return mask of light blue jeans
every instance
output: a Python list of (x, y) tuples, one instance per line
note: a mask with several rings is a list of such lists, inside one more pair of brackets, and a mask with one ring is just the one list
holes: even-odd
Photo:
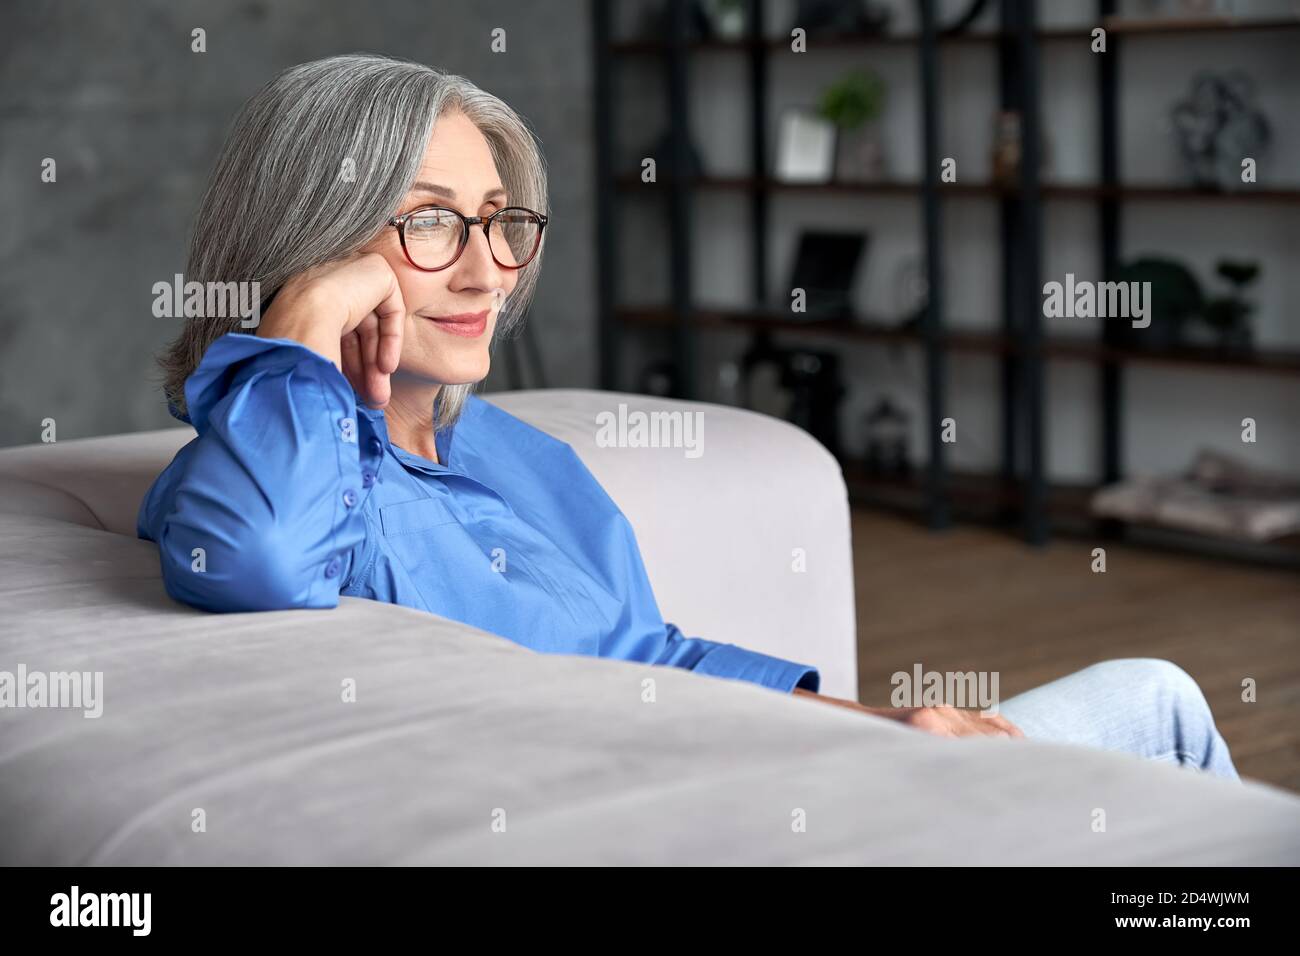
[(1109, 659), (1001, 702), (999, 712), (1033, 739), (1129, 752), (1153, 760), (1169, 762), (1239, 781), (1226, 744), (1217, 729), (1209, 707), (1196, 681), (1177, 665), (1159, 658)]

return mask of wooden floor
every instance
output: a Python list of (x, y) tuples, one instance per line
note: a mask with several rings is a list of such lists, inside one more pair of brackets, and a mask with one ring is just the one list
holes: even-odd
[[(925, 670), (997, 670), (1002, 700), (1100, 660), (1133, 656), (1166, 658), (1180, 665), (1200, 683), (1241, 775), (1300, 792), (1300, 574), (1113, 544), (1107, 546), (1105, 574), (1091, 572), (1093, 542), (1062, 537), (1043, 550), (1030, 548), (1003, 531), (964, 525), (936, 535), (907, 517), (855, 507), (853, 529), (859, 651), (859, 697), (865, 705), (888, 706), (892, 674), (921, 662)], [(1246, 676), (1256, 680), (1257, 702), (1243, 703), (1241, 685)]]

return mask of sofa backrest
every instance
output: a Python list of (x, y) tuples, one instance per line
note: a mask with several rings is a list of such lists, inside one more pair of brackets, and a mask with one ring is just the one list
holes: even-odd
[[(846, 492), (838, 462), (807, 433), (779, 419), (731, 407), (593, 390), (549, 389), (484, 394), (483, 398), (571, 446), (627, 516), (634, 529), (661, 612), (687, 634), (731, 643), (820, 667), (824, 693), (856, 698), (856, 639), (849, 514)], [(134, 538), (139, 505), (152, 481), (195, 432), (187, 426), (147, 432), (0, 449), (0, 512), (42, 516)], [(628, 413), (676, 412), (703, 415), (702, 454), (688, 458), (682, 448), (636, 448), (610, 446), (598, 441), (597, 414), (618, 414), (620, 403)]]

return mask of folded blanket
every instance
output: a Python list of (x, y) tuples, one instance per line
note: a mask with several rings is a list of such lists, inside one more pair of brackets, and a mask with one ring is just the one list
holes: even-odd
[(1139, 477), (1101, 488), (1090, 501), (1093, 515), (1252, 541), (1265, 541), (1300, 532), (1300, 482), (1294, 477), (1259, 469), (1221, 453), (1201, 451), (1185, 475), (1168, 477), (1154, 476)]

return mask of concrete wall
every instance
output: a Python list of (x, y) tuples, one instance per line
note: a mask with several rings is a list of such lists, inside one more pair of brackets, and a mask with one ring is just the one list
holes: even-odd
[[(152, 357), (175, 333), (177, 320), (153, 318), (151, 286), (183, 270), (188, 226), (228, 124), (243, 101), (285, 66), (341, 52), (374, 52), (414, 59), (459, 73), (506, 100), (534, 126), (548, 160), (554, 216), (548, 236), (548, 258), (532, 313), (553, 384), (589, 385), (595, 376), (592, 236), (589, 24), (586, 3), (440, 2), (401, 0), (359, 3), (310, 0), (244, 0), (240, 2), (43, 0), (5, 5), (0, 33), (0, 446), (40, 441), (42, 418), (55, 418), (59, 440), (172, 425), (161, 396)], [(57, 161), (57, 183), (41, 182), (41, 163), (48, 156)], [(191, 53), (191, 29), (206, 29), (207, 53)], [(506, 53), (490, 52), (491, 30), (506, 29)], [(498, 382), (504, 363), (498, 360), (488, 386)]]

